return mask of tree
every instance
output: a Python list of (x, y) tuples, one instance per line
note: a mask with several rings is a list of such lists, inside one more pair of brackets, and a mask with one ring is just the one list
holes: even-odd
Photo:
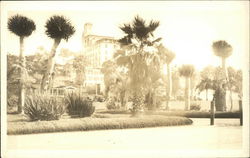
[(155, 44), (161, 40), (161, 38), (154, 39), (153, 33), (159, 25), (159, 22), (151, 20), (148, 25), (143, 19), (138, 16), (136, 16), (131, 24), (124, 24), (120, 28), (125, 34), (125, 36), (119, 40), (120, 43), (123, 49), (119, 51), (114, 55), (117, 60), (117, 65), (124, 66), (128, 68), (128, 73), (130, 84), (132, 88), (133, 98), (133, 111), (138, 111), (143, 108), (144, 101), (144, 97), (147, 84), (146, 83), (151, 81), (148, 69), (150, 64), (153, 62), (155, 63), (154, 66), (159, 66), (159, 58), (156, 54)]
[(212, 66), (208, 66), (204, 68), (200, 73), (201, 80), (199, 84), (196, 87), (197, 90), (198, 88), (199, 92), (199, 93), (205, 90), (206, 92), (206, 101), (208, 101), (208, 90), (211, 89), (212, 89), (213, 82), (215, 70), (216, 69)]
[(179, 73), (177, 67), (173, 67), (172, 70), (172, 95), (176, 100), (176, 97), (179, 91), (180, 87), (180, 78)]
[(24, 105), (25, 99), (25, 80), (27, 72), (26, 71), (24, 51), (24, 38), (30, 36), (32, 33), (36, 28), (36, 26), (33, 20), (27, 18), (27, 17), (19, 15), (16, 15), (8, 19), (8, 27), (9, 31), (10, 31), (16, 35), (19, 36), (20, 41), (20, 45), (19, 64), (20, 79), (19, 82), (19, 90), (18, 109), (18, 113), (22, 113), (23, 111), (22, 109)]
[(160, 58), (163, 62), (164, 63), (167, 65), (167, 81), (166, 94), (167, 98), (166, 103), (166, 107), (167, 111), (169, 108), (169, 104), (168, 106), (171, 97), (172, 91), (172, 80), (171, 69), (170, 65), (174, 58), (175, 58), (175, 54), (171, 51), (166, 48), (161, 44), (162, 45), (158, 46), (158, 50), (159, 52)]
[(63, 16), (51, 16), (46, 23), (45, 27), (47, 36), (55, 40), (51, 50), (50, 54), (48, 58), (47, 64), (46, 71), (43, 76), (41, 86), (41, 90), (46, 90), (52, 88), (52, 83), (54, 76), (55, 57), (57, 52), (56, 51), (57, 48), (60, 43), (61, 40), (63, 39), (67, 41), (73, 35), (75, 31), (75, 28), (71, 25), (70, 21)]
[(185, 78), (185, 110), (189, 110), (190, 104), (190, 78), (193, 76), (195, 69), (193, 65), (181, 65), (183, 66), (179, 68), (179, 72), (180, 76), (186, 77)]
[(240, 100), (242, 96), (242, 71), (240, 70), (235, 70), (234, 68), (230, 67), (228, 67), (228, 83), (227, 87), (228, 85), (230, 92), (230, 98), (231, 104), (230, 111), (232, 111), (233, 107), (232, 92), (238, 93), (238, 96)]
[(118, 67), (116, 63), (110, 60), (109, 60), (105, 62), (104, 62), (102, 66), (101, 72), (104, 74), (105, 92), (105, 96), (107, 100), (113, 98), (111, 97), (115, 97), (114, 101), (115, 100), (118, 101), (122, 108), (126, 109), (126, 104), (128, 95), (128, 91), (129, 89), (127, 85), (127, 74), (123, 72), (118, 70)]
[[(232, 54), (232, 50), (233, 50), (231, 45), (226, 42), (227, 41), (219, 40), (221, 41), (217, 41), (213, 43), (212, 47), (215, 55), (221, 58), (222, 64), (221, 62), (221, 66), (224, 72), (226, 79), (227, 83), (228, 82), (228, 78), (226, 66), (226, 58), (227, 58)], [(222, 106), (224, 110), (226, 106), (226, 101), (225, 103), (223, 102), (224, 104)], [(225, 98), (220, 98), (224, 100), (225, 100), (226, 97), (226, 95), (224, 96)]]
[(86, 56), (80, 55), (79, 55), (75, 57), (73, 61), (73, 68), (75, 69), (76, 73), (76, 83), (79, 87), (80, 86), (83, 84), (85, 77), (85, 68), (87, 65), (87, 61), (85, 57)]

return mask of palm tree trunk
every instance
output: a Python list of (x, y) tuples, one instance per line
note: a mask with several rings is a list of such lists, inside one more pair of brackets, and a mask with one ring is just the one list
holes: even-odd
[(25, 75), (25, 66), (26, 68), (25, 62), (25, 58), (23, 54), (24, 46), (24, 37), (20, 37), (20, 53), (19, 58), (21, 67), (20, 72), (20, 80), (19, 91), (18, 106), (18, 113), (23, 113), (23, 109), (25, 102), (25, 89), (24, 85)]
[(206, 101), (208, 101), (208, 89), (206, 89)]
[[(226, 64), (226, 58), (222, 57), (222, 68), (225, 74), (226, 79), (227, 83), (229, 82), (227, 73)], [(223, 109), (226, 110), (227, 103), (226, 98), (227, 98), (226, 95), (227, 97), (226, 93), (227, 93), (225, 90), (225, 96), (223, 97), (226, 97), (222, 99), (225, 100), (225, 104), (222, 106), (224, 106)]]
[(172, 88), (171, 73), (170, 64), (167, 64), (167, 85), (166, 94), (167, 98), (166, 99), (166, 110), (169, 110), (169, 103), (171, 96)]
[(190, 77), (186, 77), (185, 90), (185, 110), (189, 110), (190, 104)]
[(231, 105), (230, 110), (231, 112), (233, 108), (233, 106), (232, 93), (231, 86), (229, 90), (230, 92), (230, 101)]
[(53, 46), (51, 50), (50, 56), (49, 56), (47, 65), (47, 69), (43, 76), (41, 85), (41, 89), (42, 91), (50, 89), (52, 87), (51, 83), (53, 79), (54, 68), (55, 64), (55, 59), (54, 59), (56, 55), (56, 50), (61, 40), (59, 39), (55, 39)]

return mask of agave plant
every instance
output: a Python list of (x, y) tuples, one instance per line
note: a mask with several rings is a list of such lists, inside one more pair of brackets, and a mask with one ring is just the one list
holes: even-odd
[(24, 105), (25, 99), (25, 79), (27, 75), (26, 69), (25, 58), (23, 51), (24, 51), (24, 38), (30, 36), (32, 33), (36, 28), (36, 26), (34, 22), (30, 19), (24, 16), (18, 15), (16, 15), (8, 19), (8, 27), (9, 31), (10, 31), (16, 35), (19, 36), (20, 42), (20, 48), (19, 61), (20, 63), (17, 67), (20, 71), (19, 70), (20, 74), (19, 96), (18, 103), (18, 113), (22, 113), (23, 111), (22, 109)]
[(60, 43), (61, 40), (63, 39), (67, 41), (73, 35), (75, 31), (75, 28), (72, 26), (70, 21), (63, 16), (57, 16), (57, 15), (49, 18), (45, 26), (46, 30), (45, 32), (47, 36), (55, 40), (51, 50), (50, 54), (48, 58), (47, 67), (47, 69), (44, 74), (42, 80), (41, 86), (41, 90), (44, 90), (49, 89), (52, 87), (52, 83), (54, 76), (54, 71), (56, 51), (57, 48)]
[(63, 115), (65, 111), (65, 107), (58, 98), (52, 97), (45, 95), (30, 95), (32, 96), (28, 96), (25, 102), (24, 111), (25, 114), (29, 117), (31, 121), (46, 120), (46, 121), (53, 120), (57, 120)]

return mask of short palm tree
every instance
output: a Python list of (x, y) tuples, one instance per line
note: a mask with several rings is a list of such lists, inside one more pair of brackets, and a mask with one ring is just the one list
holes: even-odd
[(208, 101), (208, 90), (211, 89), (212, 89), (213, 81), (212, 80), (208, 78), (205, 78), (200, 81), (200, 82), (196, 87), (197, 90), (198, 88), (199, 92), (199, 93), (205, 90), (206, 92), (206, 101)]
[(186, 77), (185, 78), (185, 110), (189, 110), (190, 104), (190, 78), (193, 76), (195, 69), (193, 65), (188, 65), (189, 64), (185, 65), (181, 65), (183, 66), (179, 68), (179, 72), (180, 76)]
[(55, 62), (56, 50), (62, 39), (68, 41), (69, 38), (74, 34), (75, 30), (75, 28), (71, 25), (70, 21), (63, 16), (59, 16), (55, 15), (55, 16), (50, 17), (46, 23), (45, 27), (47, 36), (55, 40), (51, 50), (48, 60), (47, 64), (47, 68), (43, 76), (41, 86), (41, 90), (47, 90), (51, 88), (52, 87), (52, 83), (54, 76), (54, 70)]
[[(221, 62), (222, 60), (221, 66), (224, 72), (225, 76), (227, 82), (229, 82), (228, 80), (228, 76), (226, 66), (226, 58), (227, 58), (232, 54), (232, 50), (233, 50), (231, 45), (226, 42), (227, 41), (219, 40), (221, 41), (217, 41), (213, 43), (212, 47), (215, 55), (221, 58)], [(226, 101), (224, 106), (223, 104), (224, 110), (226, 106)], [(220, 98), (224, 100), (226, 99), (224, 98)], [(225, 96), (227, 95), (223, 96), (223, 97), (227, 97)]]
[(162, 44), (158, 46), (158, 50), (159, 52), (160, 58), (163, 62), (164, 63), (167, 65), (167, 81), (166, 94), (167, 98), (166, 103), (166, 110), (170, 109), (169, 108), (169, 103), (171, 96), (172, 90), (172, 86), (171, 67), (170, 65), (174, 58), (175, 58), (175, 54), (171, 51), (166, 48), (162, 45)]
[(24, 38), (30, 36), (32, 33), (36, 28), (34, 21), (24, 16), (18, 15), (16, 15), (8, 19), (8, 27), (9, 31), (10, 31), (16, 35), (19, 36), (20, 42), (20, 52), (19, 56), (20, 66), (19, 64), (20, 72), (20, 84), (19, 91), (18, 108), (18, 112), (21, 113), (23, 112), (22, 108), (23, 108), (25, 100), (25, 77), (27, 73), (25, 68), (26, 66), (24, 52), (23, 54), (24, 48)]

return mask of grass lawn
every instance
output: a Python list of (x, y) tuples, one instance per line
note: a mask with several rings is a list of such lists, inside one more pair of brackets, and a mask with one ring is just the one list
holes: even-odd
[(29, 122), (24, 116), (20, 115), (8, 115), (8, 125), (7, 135), (24, 134), (44, 133), (53, 132), (79, 131), (98, 130), (116, 129), (135, 128), (155, 127), (162, 126), (166, 126), (187, 125), (192, 124), (192, 120), (184, 117), (168, 116), (170, 117), (152, 115), (150, 116), (146, 115), (139, 117), (129, 117), (129, 115), (125, 115), (123, 114), (119, 115), (103, 114), (97, 114), (92, 117), (82, 118), (70, 118), (67, 116), (65, 116), (59, 120), (51, 121), (43, 121)]

